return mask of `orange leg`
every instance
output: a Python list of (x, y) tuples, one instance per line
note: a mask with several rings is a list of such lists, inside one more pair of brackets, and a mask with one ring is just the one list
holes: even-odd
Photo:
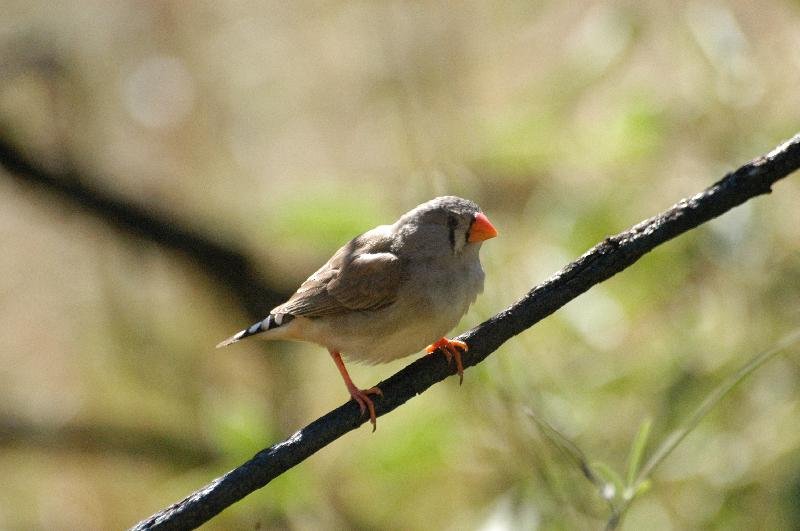
[(365, 390), (361, 390), (354, 384), (347, 371), (341, 356), (339, 352), (331, 350), (330, 354), (339, 371), (350, 394), (353, 400), (359, 405), (362, 415), (369, 409), (370, 421), (373, 426), (373, 433), (376, 428), (376, 416), (374, 404), (368, 395), (372, 394), (374, 395), (383, 396), (382, 391), (377, 387), (373, 387)]
[(461, 356), (462, 351), (466, 352), (468, 350), (468, 346), (465, 342), (458, 340), (451, 340), (444, 337), (427, 347), (426, 352), (430, 354), (438, 350), (441, 351), (449, 363), (454, 359), (456, 364), (457, 372), (460, 378), (460, 384), (463, 384), (463, 373), (464, 371)]

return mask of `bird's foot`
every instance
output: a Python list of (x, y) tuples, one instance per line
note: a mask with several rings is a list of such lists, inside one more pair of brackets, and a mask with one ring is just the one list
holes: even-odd
[(369, 412), (370, 422), (373, 427), (373, 433), (376, 429), (376, 416), (374, 402), (368, 397), (371, 395), (383, 396), (382, 391), (377, 387), (361, 390), (354, 386), (347, 386), (353, 400), (359, 405), (362, 416), (368, 411)]
[(443, 337), (427, 347), (426, 352), (430, 354), (438, 350), (441, 351), (449, 363), (454, 359), (456, 364), (456, 368), (460, 379), (460, 384), (463, 384), (463, 374), (464, 370), (461, 358), (462, 351), (465, 352), (468, 350), (468, 346), (465, 342), (458, 340), (453, 340)]
[(329, 350), (330, 354), (336, 365), (353, 400), (359, 405), (362, 416), (368, 409), (370, 416), (370, 423), (372, 424), (374, 433), (376, 426), (376, 416), (374, 404), (368, 395), (374, 395), (383, 396), (382, 392), (378, 387), (374, 387), (364, 390), (359, 389), (353, 382), (348, 373), (345, 366), (340, 353), (335, 350)]

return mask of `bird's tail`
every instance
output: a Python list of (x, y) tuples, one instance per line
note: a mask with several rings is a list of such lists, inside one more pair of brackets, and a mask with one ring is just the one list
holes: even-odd
[(263, 320), (254, 324), (248, 328), (240, 331), (218, 344), (216, 348), (224, 347), (247, 337), (271, 330), (279, 327), (285, 324), (291, 320), (293, 316), (289, 314), (270, 314)]

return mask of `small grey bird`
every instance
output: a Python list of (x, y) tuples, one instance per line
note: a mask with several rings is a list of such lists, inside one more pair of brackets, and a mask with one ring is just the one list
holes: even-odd
[(378, 387), (360, 390), (351, 379), (341, 358), (374, 364), (391, 361), (419, 351), (425, 347), (429, 354), (440, 349), (448, 360), (455, 359), (459, 377), (464, 380), (460, 353), (468, 348), (466, 343), (444, 337), (458, 322), (483, 289), (484, 273), (479, 260), (481, 242), (496, 236), (498, 232), (474, 202), (454, 196), (444, 196), (425, 202), (402, 216), (392, 225), (379, 226), (353, 239), (335, 253), (329, 261), (307, 279), (287, 301), (273, 309), (265, 319), (219, 343), (219, 348), (256, 334), (266, 339), (298, 340), (316, 343), (328, 349), (352, 398), (358, 403), (363, 415), (368, 409), (374, 432), (376, 424), (374, 405), (369, 395), (383, 395)]

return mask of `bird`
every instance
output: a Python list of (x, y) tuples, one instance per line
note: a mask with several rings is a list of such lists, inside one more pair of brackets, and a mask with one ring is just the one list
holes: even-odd
[(371, 396), (383, 396), (379, 387), (361, 389), (353, 383), (343, 359), (369, 364), (384, 363), (410, 355), (425, 349), (428, 355), (440, 350), (450, 364), (455, 361), (457, 373), (463, 383), (463, 366), (460, 355), (469, 348), (465, 342), (444, 337), (461, 318), (483, 290), (485, 276), (480, 262), (479, 251), (483, 241), (496, 237), (499, 233), (475, 202), (455, 196), (441, 196), (423, 203), (403, 215), (391, 225), (380, 225), (352, 239), (306, 280), (287, 301), (271, 310), (266, 318), (220, 342), (216, 348), (228, 346), (250, 336), (259, 335), (264, 339), (304, 341), (320, 345), (328, 350), (352, 398), (359, 407), (363, 417), (368, 410), (373, 432), (376, 428), (375, 406)]

